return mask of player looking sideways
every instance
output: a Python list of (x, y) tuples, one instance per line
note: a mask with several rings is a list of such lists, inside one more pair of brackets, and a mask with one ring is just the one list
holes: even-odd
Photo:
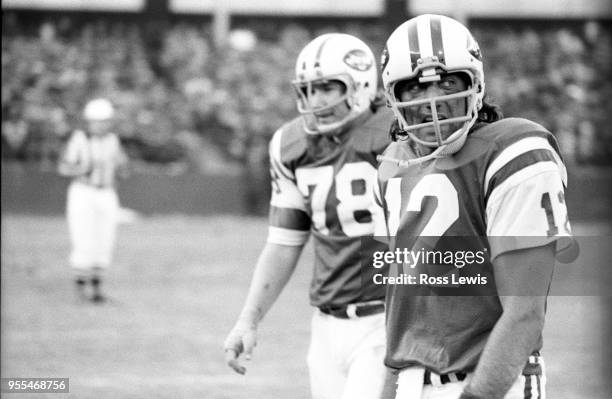
[[(495, 294), (478, 295), (478, 288), (450, 288), (423, 284), (416, 286), (389, 285), (387, 293), (387, 349), (385, 364), (399, 371), (397, 398), (544, 398), (545, 383), (544, 364), (540, 355), (547, 294), (551, 281), (555, 257), (572, 242), (564, 195), (567, 178), (555, 138), (543, 127), (529, 120), (518, 118), (503, 119), (499, 109), (484, 100), (485, 84), (481, 51), (468, 29), (453, 19), (438, 15), (421, 15), (402, 24), (389, 37), (381, 61), (384, 90), (396, 118), (391, 134), (394, 141), (385, 152), (378, 171), (379, 189), (377, 195), (383, 206), (389, 235), (395, 243), (417, 251), (423, 249), (465, 250), (465, 243), (485, 249), (489, 257), (480, 268)], [(462, 275), (472, 267), (418, 264), (416, 270)]]
[(79, 294), (84, 296), (87, 283), (91, 284), (92, 293), (90, 299), (94, 302), (101, 302), (105, 300), (101, 290), (102, 274), (110, 265), (114, 246), (119, 207), (118, 197), (115, 186), (116, 174), (126, 164), (127, 160), (117, 135), (112, 130), (115, 111), (110, 101), (104, 98), (99, 98), (88, 101), (82, 113), (86, 124), (86, 130), (75, 130), (71, 136), (59, 165), (59, 171), (62, 175), (72, 177), (67, 196), (67, 217), (72, 249), (69, 261), (75, 273), (75, 280)]
[(274, 135), (270, 143), (270, 154), (272, 181), (268, 240), (256, 264), (248, 296), (235, 326), (225, 340), (226, 359), (229, 366), (241, 375), (246, 371), (237, 359), (244, 353), (248, 360), (255, 345), (258, 324), (277, 298), (293, 272), (307, 238), (312, 234), (315, 257), (309, 297), (314, 310), (308, 360), (312, 398), (377, 398), (382, 390), (385, 370), (382, 360), (384, 355), (384, 286), (362, 285), (360, 268), (365, 255), (384, 248), (372, 240), (362, 245), (361, 237), (373, 235), (375, 222), (382, 221), (382, 211), (375, 204), (373, 198), (377, 162), (376, 157), (389, 143), (387, 131), (393, 116), (386, 108), (378, 109), (374, 102), (377, 92), (376, 62), (370, 49), (360, 40), (347, 34), (333, 33), (317, 37), (302, 50), (296, 62), (296, 77), (293, 83), (297, 94), (297, 105), (301, 116), (282, 126)]

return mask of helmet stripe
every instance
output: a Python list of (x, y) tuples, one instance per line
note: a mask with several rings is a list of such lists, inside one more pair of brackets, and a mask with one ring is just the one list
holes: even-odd
[(417, 66), (417, 60), (421, 58), (419, 46), (419, 43), (417, 29), (417, 23), (413, 23), (408, 25), (408, 40), (409, 50), (411, 61), (411, 68), (413, 72)]
[(424, 18), (417, 21), (417, 31), (419, 43), (420, 53), (420, 57), (424, 60), (428, 58), (432, 57), (433, 54), (430, 21), (431, 18)]
[(435, 16), (431, 18), (431, 36), (433, 49), (433, 55), (437, 57), (439, 61), (443, 64), (445, 64), (445, 55), (441, 29), (441, 16)]
[(321, 70), (321, 64), (320, 62), (323, 50), (323, 49), (329, 40), (332, 36), (328, 35), (322, 42), (318, 49), (316, 53), (315, 59), (314, 66), (317, 76), (323, 76), (323, 74)]

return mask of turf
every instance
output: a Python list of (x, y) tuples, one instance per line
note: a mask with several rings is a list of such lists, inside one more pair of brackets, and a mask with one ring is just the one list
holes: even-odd
[[(2, 282), (1, 377), (70, 377), (70, 394), (18, 395), (22, 399), (35, 397), (80, 398), (307, 398), (309, 394), (305, 358), (308, 342), (311, 313), (307, 297), (312, 257), (308, 247), (295, 275), (260, 328), (259, 342), (245, 376), (234, 374), (223, 362), (222, 341), (232, 325), (245, 297), (255, 260), (266, 237), (266, 223), (263, 219), (225, 216), (213, 217), (167, 216), (148, 217), (120, 227), (114, 265), (107, 273), (104, 286), (110, 300), (101, 306), (83, 302), (75, 294), (67, 258), (69, 248), (66, 223), (62, 218), (4, 215), (2, 223)], [(574, 297), (550, 297), (545, 337), (549, 398), (604, 398), (603, 355), (600, 346), (604, 340), (606, 303), (602, 297)], [(585, 225), (583, 230), (603, 234), (597, 225)]]

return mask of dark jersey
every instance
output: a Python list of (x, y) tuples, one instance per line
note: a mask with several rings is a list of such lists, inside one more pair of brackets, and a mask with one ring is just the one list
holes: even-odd
[[(539, 125), (525, 119), (509, 118), (472, 130), (461, 150), (452, 156), (437, 159), (413, 166), (401, 168), (384, 161), (379, 168), (379, 199), (384, 208), (389, 234), (396, 247), (405, 247), (413, 251), (452, 252), (481, 249), (485, 255), (479, 268), (483, 277), (493, 283), (493, 261), (499, 255), (509, 251), (544, 245), (571, 235), (564, 199), (566, 172), (558, 152), (557, 144), (552, 134)], [(427, 284), (419, 287), (407, 285), (388, 285), (387, 300), (387, 325), (388, 337), (386, 365), (398, 369), (419, 364), (438, 373), (473, 370), (502, 309), (494, 283), (487, 286), (495, 291), (486, 295), (475, 293), (469, 295), (440, 295), (441, 289)], [(450, 275), (465, 265), (433, 265), (420, 264), (421, 270), (435, 267), (438, 275)], [(406, 143), (392, 143), (385, 154), (396, 159), (407, 152), (401, 148)], [(414, 289), (425, 290), (414, 296)]]
[(313, 277), (310, 290), (311, 304), (315, 306), (336, 306), (384, 298), (384, 288), (373, 284), (361, 285), (361, 264), (373, 251), (383, 249), (381, 244), (371, 240), (364, 240), (363, 246), (361, 237), (373, 235), (375, 225), (383, 221), (382, 211), (373, 201), (373, 191), (376, 184), (376, 158), (390, 142), (386, 131), (393, 115), (386, 109), (380, 109), (375, 114), (367, 113), (354, 122), (352, 128), (339, 135), (311, 135), (304, 131), (302, 118), (296, 118), (279, 129), (271, 140), (270, 147), (272, 186), (268, 242), (286, 245), (303, 245), (312, 233), (315, 254)]

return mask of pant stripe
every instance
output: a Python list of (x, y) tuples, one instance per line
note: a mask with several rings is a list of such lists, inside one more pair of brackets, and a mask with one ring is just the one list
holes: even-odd
[(531, 393), (531, 380), (530, 376), (522, 376), (525, 378), (524, 395), (524, 399), (533, 399)]

